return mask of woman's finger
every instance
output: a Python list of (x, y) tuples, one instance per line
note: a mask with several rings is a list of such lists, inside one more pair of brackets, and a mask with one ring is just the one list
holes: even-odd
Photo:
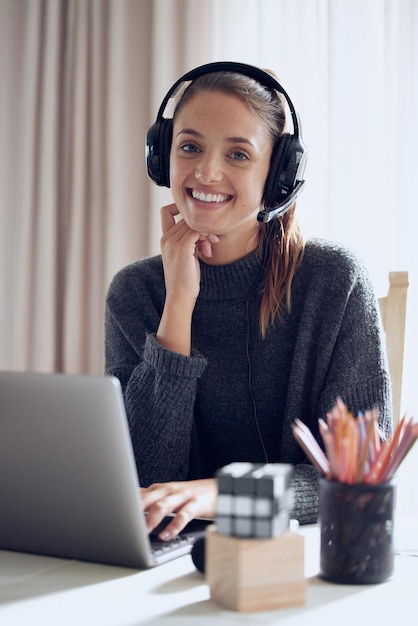
[(172, 520), (165, 527), (159, 535), (159, 538), (164, 541), (168, 540), (176, 536), (185, 528), (188, 523), (198, 516), (198, 511), (199, 505), (197, 499), (193, 498), (182, 505), (180, 509), (178, 509)]
[(179, 517), (174, 525), (169, 524), (171, 532), (169, 536), (174, 536), (175, 532), (180, 532), (188, 522), (192, 519), (187, 512), (186, 506), (190, 500), (185, 499), (185, 494), (181, 493), (175, 493), (177, 494), (172, 494), (154, 503), (147, 511), (146, 521), (148, 532), (150, 532), (156, 528), (166, 517), (176, 512), (176, 516), (172, 519), (176, 519), (181, 510)]
[(167, 233), (176, 223), (176, 216), (181, 215), (175, 203), (169, 205), (163, 206), (160, 211), (161, 225), (163, 234)]
[(203, 239), (205, 240), (199, 240), (197, 244), (197, 246), (202, 255), (206, 258), (212, 258), (212, 243), (207, 239)]

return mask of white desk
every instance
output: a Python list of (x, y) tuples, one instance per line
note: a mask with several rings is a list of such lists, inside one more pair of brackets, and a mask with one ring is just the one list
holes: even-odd
[[(237, 613), (223, 609), (212, 601), (203, 576), (196, 571), (189, 555), (153, 570), (141, 571), (0, 551), (0, 626), (20, 626), (39, 623), (48, 626), (96, 626), (128, 626), (153, 624), (185, 626), (236, 624), (262, 624), (286, 626), (401, 626), (418, 626), (418, 556), (396, 555), (395, 573), (391, 580), (380, 585), (360, 586), (345, 586), (326, 583), (317, 577), (319, 558), (319, 531), (315, 526), (300, 529), (306, 538), (305, 547), (306, 575), (309, 579), (306, 605), (299, 608), (257, 613)], [(418, 534), (418, 519), (411, 524)], [(400, 539), (405, 545), (405, 535)]]

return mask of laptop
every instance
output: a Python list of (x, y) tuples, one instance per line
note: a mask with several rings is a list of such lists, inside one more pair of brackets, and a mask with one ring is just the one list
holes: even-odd
[(0, 375), (0, 549), (4, 549), (141, 569), (152, 567), (189, 553), (196, 539), (204, 534), (209, 520), (193, 520), (181, 535), (168, 543), (159, 541), (147, 533), (134, 457), (120, 383), (116, 377), (3, 371)]

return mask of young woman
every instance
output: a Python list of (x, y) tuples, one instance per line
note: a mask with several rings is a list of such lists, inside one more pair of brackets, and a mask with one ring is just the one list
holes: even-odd
[(293, 485), (296, 494), (293, 515), (302, 523), (313, 523), (317, 518), (318, 475), (291, 433), (294, 418), (302, 419), (319, 440), (318, 423), (340, 396), (353, 412), (378, 407), (382, 437), (392, 432), (391, 391), (381, 323), (372, 286), (361, 262), (344, 247), (319, 240), (303, 241), (295, 216), (295, 206), (266, 223), (256, 220), (265, 203), (266, 183), (286, 122), (283, 96), (269, 86), (269, 81), (257, 80), (233, 64), (229, 72), (216, 64), (187, 85), (176, 106), (168, 142), (169, 181), (174, 203), (161, 209), (161, 255), (133, 263), (116, 274), (108, 292), (106, 318), (106, 373), (117, 376), (122, 383), (144, 504), (150, 531), (169, 513), (177, 513), (161, 537), (165, 540), (178, 533), (193, 516), (213, 517), (216, 503), (216, 469), (234, 461), (290, 463), (294, 466)]

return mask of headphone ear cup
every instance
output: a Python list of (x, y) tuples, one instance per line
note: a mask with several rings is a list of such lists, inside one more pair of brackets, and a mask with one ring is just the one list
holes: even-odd
[(301, 140), (296, 136), (285, 133), (279, 138), (274, 147), (272, 154), (269, 173), (266, 181), (263, 199), (264, 203), (267, 208), (273, 207), (277, 208), (288, 201), (298, 186), (298, 182), (302, 180), (306, 164), (307, 153), (306, 148)]
[(282, 193), (282, 181), (284, 164), (289, 145), (291, 142), (292, 136), (287, 133), (283, 133), (278, 139), (274, 145), (270, 162), (270, 166), (264, 189), (263, 201), (266, 207), (273, 207), (284, 200)]
[(170, 181), (169, 166), (173, 127), (172, 120), (163, 118), (152, 125), (148, 131), (146, 139), (146, 162), (148, 174), (153, 181), (160, 186), (170, 187)]

